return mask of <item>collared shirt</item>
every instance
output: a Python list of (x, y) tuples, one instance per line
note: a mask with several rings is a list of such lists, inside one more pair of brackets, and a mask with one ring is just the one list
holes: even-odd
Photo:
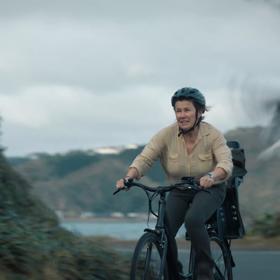
[(130, 166), (136, 168), (139, 174), (139, 178), (142, 177), (155, 161), (159, 159), (169, 181), (177, 181), (186, 176), (202, 176), (213, 170), (217, 167), (219, 167), (225, 170), (227, 174), (227, 179), (230, 175), (233, 167), (231, 152), (222, 133), (208, 123), (204, 122), (200, 122), (198, 136), (193, 148), (192, 152), (188, 155), (185, 142), (183, 135), (179, 136), (179, 128), (177, 122), (159, 131), (149, 142), (142, 151), (135, 159)]

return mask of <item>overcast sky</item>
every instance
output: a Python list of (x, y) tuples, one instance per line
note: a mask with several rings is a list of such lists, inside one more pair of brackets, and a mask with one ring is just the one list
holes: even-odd
[(63, 152), (75, 149), (89, 149), (105, 146), (113, 146), (133, 143), (145, 144), (154, 133), (175, 120), (170, 103), (171, 95), (179, 88), (186, 86), (197, 87), (204, 93), (211, 111), (207, 113), (206, 119), (224, 132), (237, 127), (268, 124), (272, 112), (264, 114), (259, 97), (280, 99), (280, 1), (248, 0), (143, 0), (139, 1), (127, 0), (41, 0), (0, 0), (0, 114), (3, 118), (1, 144), (7, 148), (6, 155), (25, 155), (35, 152)]

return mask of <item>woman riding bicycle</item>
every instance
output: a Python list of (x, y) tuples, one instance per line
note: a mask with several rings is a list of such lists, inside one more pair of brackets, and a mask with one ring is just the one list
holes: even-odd
[(184, 279), (181, 273), (183, 268), (177, 259), (177, 248), (175, 237), (182, 224), (185, 223), (189, 235), (196, 255), (195, 263), (196, 263), (195, 271), (196, 279), (200, 280), (213, 279), (213, 263), (211, 257), (209, 236), (205, 227), (205, 223), (221, 205), (225, 197), (226, 190), (224, 182), (230, 175), (233, 167), (230, 150), (226, 144), (226, 141), (221, 132), (208, 123), (203, 121), (203, 115), (207, 109), (205, 99), (200, 90), (188, 87), (177, 90), (172, 97), (171, 102), (175, 112), (176, 119), (175, 123), (159, 131), (149, 142), (142, 151), (135, 159), (129, 167), (125, 178), (117, 181), (116, 188), (124, 188), (124, 180), (130, 179), (140, 179), (158, 158), (168, 178), (171, 182), (178, 181), (185, 176), (191, 176), (199, 178), (199, 183), (202, 188), (207, 188), (208, 192), (199, 192), (193, 195), (183, 190), (176, 189), (170, 192), (167, 200), (166, 211), (166, 220), (168, 228), (167, 234), (169, 243), (167, 256), (170, 279)]

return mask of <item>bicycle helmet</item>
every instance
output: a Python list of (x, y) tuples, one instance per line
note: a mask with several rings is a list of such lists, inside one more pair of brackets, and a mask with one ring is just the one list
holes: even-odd
[(172, 106), (175, 107), (175, 103), (180, 99), (191, 99), (193, 100), (204, 108), (205, 108), (206, 104), (205, 98), (202, 93), (198, 90), (194, 88), (189, 87), (185, 87), (176, 91), (172, 97), (171, 102)]

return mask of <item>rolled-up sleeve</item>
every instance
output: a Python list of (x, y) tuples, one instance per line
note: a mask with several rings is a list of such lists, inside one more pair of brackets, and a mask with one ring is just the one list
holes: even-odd
[(227, 146), (226, 141), (226, 140), (222, 134), (217, 134), (213, 142), (213, 152), (215, 156), (217, 163), (216, 168), (218, 167), (224, 169), (227, 174), (227, 175), (226, 179), (230, 177), (231, 176), (233, 167), (232, 156), (230, 148)]
[(158, 160), (161, 154), (164, 147), (164, 138), (163, 134), (160, 132), (154, 136), (144, 148), (142, 152), (136, 157), (129, 167), (130, 168), (136, 168), (138, 172), (139, 175), (137, 179), (140, 179), (147, 171), (153, 164), (156, 160)]

